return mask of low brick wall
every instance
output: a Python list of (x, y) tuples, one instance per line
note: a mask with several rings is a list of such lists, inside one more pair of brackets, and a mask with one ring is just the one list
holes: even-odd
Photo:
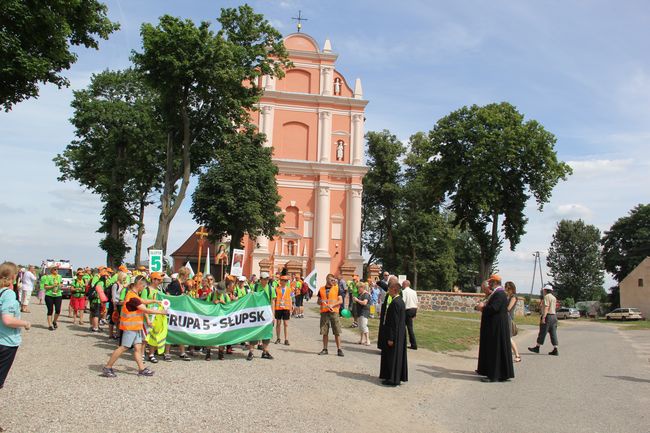
[[(467, 313), (476, 312), (474, 308), (478, 303), (485, 299), (485, 295), (481, 293), (468, 293), (448, 292), (426, 291), (417, 291), (420, 310), (455, 312), (463, 312)], [(524, 309), (524, 299), (519, 297), (515, 310), (515, 316), (523, 315)]]

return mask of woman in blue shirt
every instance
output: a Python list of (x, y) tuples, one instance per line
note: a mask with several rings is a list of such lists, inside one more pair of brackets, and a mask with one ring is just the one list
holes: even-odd
[(20, 305), (16, 298), (15, 293), (10, 286), (15, 279), (18, 272), (17, 266), (13, 263), (9, 262), (5, 262), (0, 265), (0, 389), (3, 388), (5, 380), (14, 360), (16, 353), (21, 342), (20, 328), (30, 329), (31, 325), (29, 322), (20, 319)]

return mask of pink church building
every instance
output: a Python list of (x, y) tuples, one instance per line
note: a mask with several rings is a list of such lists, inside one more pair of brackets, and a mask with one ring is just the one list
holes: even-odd
[(258, 109), (253, 114), (254, 121), (267, 138), (266, 146), (273, 147), (273, 160), (280, 170), (277, 179), (284, 221), (279, 235), (271, 239), (264, 237), (245, 240), (245, 274), (259, 274), (261, 267), (276, 273), (286, 265), (291, 272), (299, 272), (304, 276), (314, 268), (318, 270), (319, 284), (323, 283), (327, 273), (351, 275), (362, 273), (361, 237), (362, 179), (368, 168), (363, 164), (364, 141), (364, 110), (368, 102), (363, 99), (360, 79), (356, 80), (353, 89), (336, 67), (337, 54), (333, 52), (330, 41), (326, 40), (322, 49), (312, 37), (302, 33), (294, 33), (286, 37), (284, 42), (293, 65), (280, 80), (264, 76), (259, 84), (265, 90)]

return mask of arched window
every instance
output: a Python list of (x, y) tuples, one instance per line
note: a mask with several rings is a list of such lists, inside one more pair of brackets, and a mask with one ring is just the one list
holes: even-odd
[(299, 212), (297, 207), (293, 206), (286, 207), (285, 220), (285, 228), (290, 229), (297, 229), (299, 220)]

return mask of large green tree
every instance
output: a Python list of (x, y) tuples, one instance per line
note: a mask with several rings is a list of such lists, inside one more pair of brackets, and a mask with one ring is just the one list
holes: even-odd
[(557, 139), (535, 120), (524, 121), (524, 116), (511, 104), (504, 102), (480, 106), (463, 107), (440, 119), (428, 135), (427, 153), (429, 162), (424, 166), (430, 189), (427, 199), (438, 203), (447, 202), (460, 228), (469, 230), (478, 244), (481, 256), (479, 274), (483, 280), (487, 277), (496, 259), (504, 238), (508, 240), (513, 251), (525, 232), (527, 220), (523, 210), (529, 199), (534, 198), (540, 210), (550, 198), (552, 190), (560, 179), (564, 179), (572, 172), (568, 164), (558, 161), (554, 146)]
[(75, 91), (72, 106), (75, 112), (70, 122), (74, 125), (76, 138), (54, 160), (61, 173), (59, 180), (64, 181), (74, 180), (98, 195), (103, 202), (102, 219), (98, 232), (106, 234), (99, 244), (107, 252), (107, 265), (112, 266), (122, 264), (129, 249), (124, 236), (137, 222), (142, 211), (139, 206), (142, 195), (146, 195), (160, 184), (160, 164), (165, 136), (161, 118), (156, 111), (157, 97), (146, 85), (139, 74), (132, 70), (119, 71), (107, 71), (94, 75), (87, 89)]
[(224, 147), (227, 139), (248, 122), (250, 113), (254, 109), (262, 91), (256, 84), (261, 75), (283, 76), (283, 68), (289, 66), (281, 35), (260, 14), (256, 14), (251, 7), (245, 5), (235, 9), (222, 9), (218, 20), (222, 28), (215, 33), (210, 28), (210, 23), (202, 22), (198, 25), (191, 21), (166, 15), (161, 17), (157, 25), (144, 24), (141, 29), (143, 48), (141, 52), (134, 52), (132, 58), (137, 67), (145, 76), (148, 82), (159, 94), (167, 132), (165, 174), (161, 196), (158, 229), (154, 246), (166, 252), (170, 224), (184, 199), (193, 173), (198, 174), (204, 166), (213, 160), (217, 149)]
[(402, 174), (399, 161), (405, 152), (405, 148), (396, 136), (385, 130), (380, 132), (370, 132), (366, 133), (367, 145), (367, 165), (369, 169), (363, 180), (364, 193), (362, 200), (362, 239), (364, 248), (370, 255), (369, 263), (379, 260), (386, 269), (395, 270), (399, 263), (397, 253), (398, 247), (394, 232), (396, 226), (402, 195)]
[(283, 220), (278, 203), (280, 199), (277, 188), (276, 177), (278, 170), (272, 161), (272, 149), (263, 146), (265, 137), (249, 129), (234, 135), (226, 146), (218, 150), (216, 160), (199, 177), (198, 184), (192, 196), (191, 211), (195, 220), (206, 228), (214, 240), (227, 235), (231, 235), (231, 248), (240, 248), (242, 237), (246, 234), (253, 238), (262, 235), (273, 237), (278, 233), (278, 228)]
[(15, 104), (29, 98), (37, 97), (39, 92), (39, 84), (53, 83), (60, 88), (69, 85), (69, 80), (60, 73), (68, 69), (77, 59), (77, 55), (70, 50), (71, 45), (97, 49), (99, 39), (107, 39), (110, 34), (119, 28), (119, 24), (111, 22), (108, 18), (106, 5), (96, 0), (57, 0), (53, 1), (35, 0), (1, 0), (0, 5), (0, 75), (2, 79), (0, 86), (0, 104), (7, 112)]
[(603, 248), (602, 254), (605, 268), (619, 283), (643, 260), (650, 255), (650, 204), (639, 204), (629, 212), (629, 215), (619, 218), (604, 235), (601, 241)]
[(576, 301), (585, 301), (600, 300), (604, 292), (603, 286), (604, 282), (604, 273), (599, 244), (600, 238), (600, 232), (597, 227), (585, 223), (580, 219), (575, 221), (569, 220), (561, 220), (557, 225), (547, 257), (547, 264), (549, 268), (549, 274), (553, 279), (553, 284), (560, 299), (571, 298)]

